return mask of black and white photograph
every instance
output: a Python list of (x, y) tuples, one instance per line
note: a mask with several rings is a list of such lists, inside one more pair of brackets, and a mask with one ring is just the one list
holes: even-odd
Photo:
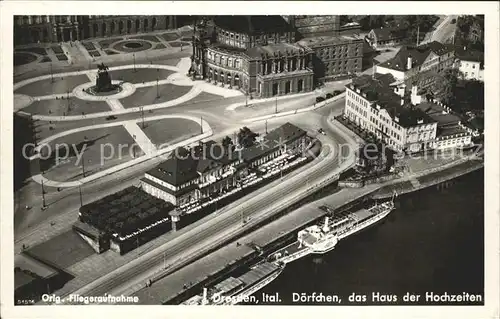
[(46, 6), (24, 1), (2, 2), (2, 110), (1, 167), (2, 317), (13, 318), (84, 316), (89, 308), (103, 316), (99, 309), (144, 316), (155, 306), (154, 314), (164, 319), (170, 313), (186, 318), (234, 310), (231, 318), (312, 316), (317, 309), (331, 317), (359, 310), (369, 315), (393, 305), (398, 318), (427, 318), (449, 310), (466, 318), (498, 318), (498, 174), (499, 4), (494, 2), (441, 2), (443, 9), (430, 2), (351, 2), (343, 9), (336, 2), (188, 2), (121, 2), (48, 1)]

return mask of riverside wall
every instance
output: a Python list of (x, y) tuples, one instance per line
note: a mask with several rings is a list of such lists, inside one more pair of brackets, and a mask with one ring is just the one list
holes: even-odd
[[(434, 186), (440, 187), (443, 184), (483, 168), (485, 163), (478, 161), (468, 161), (452, 166), (430, 170), (424, 175), (418, 177), (418, 185), (407, 180), (388, 181), (379, 185), (370, 185), (366, 192), (360, 192), (359, 195), (340, 204), (336, 203), (333, 207), (336, 211), (340, 211), (352, 208), (359, 205), (365, 200), (369, 198), (374, 199), (383, 199), (391, 197), (396, 190), (399, 195), (406, 194)], [(327, 212), (317, 212), (319, 213), (310, 215), (309, 218), (298, 224), (294, 225), (285, 232), (270, 240), (259, 241), (261, 252), (255, 251), (245, 254), (225, 265), (221, 265), (218, 269), (209, 274), (202, 280), (193, 284), (182, 291), (164, 301), (163, 304), (178, 304), (196, 294), (201, 292), (202, 287), (208, 287), (228, 277), (233, 273), (257, 262), (270, 254), (274, 251), (294, 241), (298, 231), (321, 220)], [(338, 181), (324, 186), (326, 187), (318, 190), (292, 205), (276, 214), (272, 220), (265, 221), (265, 223), (275, 222), (280, 223), (279, 218), (292, 213), (303, 205), (312, 204), (319, 202), (325, 202), (325, 196), (335, 196), (330, 193), (337, 191), (340, 183)], [(248, 231), (253, 231), (264, 224), (260, 224)]]

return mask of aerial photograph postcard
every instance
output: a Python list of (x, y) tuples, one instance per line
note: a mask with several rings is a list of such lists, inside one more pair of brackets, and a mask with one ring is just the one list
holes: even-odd
[[(498, 212), (486, 213), (498, 200), (498, 168), (490, 172), (484, 160), (498, 163), (498, 50), (498, 31), (486, 25), (499, 26), (488, 12), (498, 13), (498, 4), (482, 2), (482, 14), (464, 14), (457, 3), (457, 14), (386, 14), (381, 6), (371, 6), (374, 14), (330, 15), (278, 15), (259, 10), (254, 14), (166, 15), (168, 3), (156, 0), (157, 11), (147, 15), (127, 15), (109, 10), (107, 15), (62, 14), (48, 15), (21, 15), (19, 3), (2, 18), (13, 34), (2, 56), (10, 55), (8, 73), (2, 69), (2, 82), (8, 82), (12, 101), (2, 98), (2, 123), (7, 122), (11, 130), (2, 132), (2, 143), (12, 140), (0, 155), (11, 163), (2, 172), (2, 195), (2, 224), (7, 223), (13, 234), (3, 236), (2, 269), (14, 284), (2, 287), (2, 294), (15, 310), (54, 309), (60, 306), (134, 305), (139, 306), (221, 306), (282, 306), (321, 306), (349, 311), (350, 306), (429, 306), (472, 306), (459, 309), (490, 307), (486, 317), (498, 316), (498, 299), (487, 291), (486, 284), (498, 285), (498, 274), (486, 281), (489, 242), (495, 246), (493, 259), (498, 259), (498, 228), (491, 241), (485, 240), (488, 225), (498, 227)], [(487, 93), (496, 93), (496, 104), (487, 101)], [(336, 14), (334, 6), (321, 12)], [(488, 188), (490, 176), (497, 180)], [(489, 265), (498, 270), (498, 260)]]

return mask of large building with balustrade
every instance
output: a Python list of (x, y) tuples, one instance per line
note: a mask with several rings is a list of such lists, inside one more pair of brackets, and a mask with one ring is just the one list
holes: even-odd
[(107, 15), (25, 15), (14, 16), (14, 44), (20, 44), (61, 42), (81, 40), (89, 38), (152, 32), (152, 31), (176, 28), (176, 16), (153, 16), (131, 15), (127, 16)]
[(219, 16), (214, 18), (214, 33), (210, 39), (196, 38), (193, 48), (193, 74), (214, 84), (241, 90), (246, 94), (256, 97), (271, 97), (294, 93), (311, 91), (313, 87), (312, 50), (295, 43), (295, 29), (281, 16)]

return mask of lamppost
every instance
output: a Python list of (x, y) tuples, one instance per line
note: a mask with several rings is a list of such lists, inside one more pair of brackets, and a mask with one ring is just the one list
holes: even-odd
[(51, 83), (54, 83), (53, 72), (52, 65), (52, 61), (50, 64), (51, 81)]
[(79, 186), (79, 191), (80, 205), (83, 206), (83, 199), (82, 195), (81, 184)]
[(156, 88), (157, 94), (156, 98), (158, 99), (160, 97), (159, 90), (159, 69), (157, 69), (157, 73)]
[(69, 94), (69, 89), (67, 89), (67, 110), (69, 113), (70, 109), (70, 105)]
[(43, 172), (42, 174), (41, 186), (42, 192), (42, 209), (45, 209), (47, 207), (45, 197), (45, 193), (43, 177)]
[(203, 118), (204, 117), (200, 116), (200, 126), (201, 134), (203, 134)]
[(277, 115), (278, 111), (278, 95), (276, 95), (275, 102), (275, 112)]
[(143, 130), (145, 128), (144, 115), (144, 106), (140, 106), (141, 114), (142, 122), (142, 126)]

